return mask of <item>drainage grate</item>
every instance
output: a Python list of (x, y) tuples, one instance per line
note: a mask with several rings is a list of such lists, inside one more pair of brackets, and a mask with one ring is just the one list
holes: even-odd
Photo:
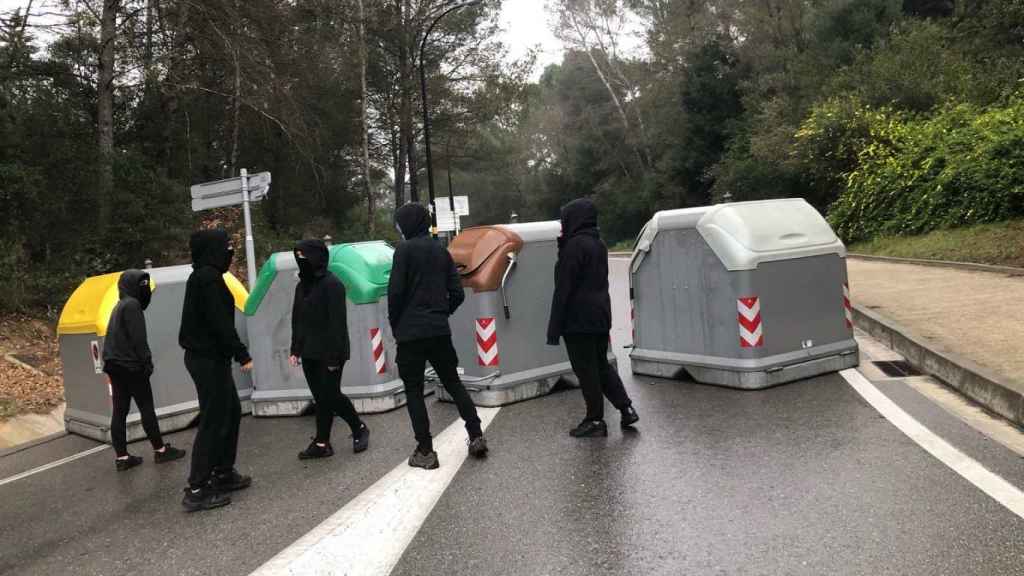
[(904, 377), (919, 376), (923, 374), (906, 361), (900, 361), (874, 361), (873, 363), (889, 377), (900, 378)]

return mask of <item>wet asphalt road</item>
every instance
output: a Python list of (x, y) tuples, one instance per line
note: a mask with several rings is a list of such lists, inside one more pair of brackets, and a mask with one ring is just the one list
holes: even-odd
[[(872, 408), (837, 374), (762, 391), (745, 392), (628, 375), (628, 362), (619, 365), (642, 419), (636, 432), (619, 431), (616, 414), (610, 413), (611, 435), (606, 439), (573, 440), (565, 433), (582, 415), (582, 398), (573, 390), (503, 408), (487, 431), (493, 451), (488, 460), (466, 462), (397, 564), (392, 574), (556, 575), (633, 574), (904, 574), (997, 575), (1024, 574), (1024, 522), (913, 443)], [(155, 467), (141, 442), (132, 446), (148, 463), (129, 473), (114, 473), (109, 450), (0, 487), (0, 574), (194, 574), (245, 575), (296, 540), (403, 461), (412, 445), (404, 410), (367, 418), (374, 433), (370, 452), (356, 456), (348, 450), (345, 426), (335, 426), (337, 457), (323, 462), (301, 463), (294, 457), (313, 431), (312, 418), (244, 419), (239, 468), (256, 476), (254, 487), (238, 495), (233, 506), (209, 513), (186, 516), (178, 507), (188, 461)], [(970, 428), (900, 381), (886, 381), (878, 388), (923, 424), (1018, 487), (1024, 487), (1024, 460)], [(0, 459), (0, 479), (96, 445), (82, 438), (66, 437)], [(614, 262), (616, 319), (624, 319), (624, 262)], [(457, 417), (452, 406), (430, 403), (437, 433)], [(170, 442), (189, 448), (193, 430), (171, 435)], [(627, 326), (619, 325), (613, 335), (622, 358)]]

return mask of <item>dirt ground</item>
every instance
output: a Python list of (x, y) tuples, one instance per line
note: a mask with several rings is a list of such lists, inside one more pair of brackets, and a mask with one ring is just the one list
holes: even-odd
[[(52, 322), (20, 315), (0, 317), (0, 419), (26, 413), (48, 413), (63, 402), (62, 370), (59, 355), (57, 341)], [(20, 366), (18, 362), (31, 366), (40, 372)], [(8, 356), (13, 357), (17, 362), (9, 361)]]
[(957, 353), (1013, 381), (1024, 381), (1024, 357), (1021, 353), (1020, 328), (1024, 323), (1024, 309), (1019, 305), (1024, 298), (1024, 278), (1005, 274), (944, 268), (859, 260), (851, 258), (847, 262), (850, 280), (851, 297), (855, 303), (868, 307), (897, 322), (943, 349)]

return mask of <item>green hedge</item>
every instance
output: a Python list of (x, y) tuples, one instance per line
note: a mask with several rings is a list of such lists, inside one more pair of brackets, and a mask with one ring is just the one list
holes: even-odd
[[(941, 108), (928, 118), (834, 101), (818, 106), (797, 135), (805, 161), (823, 161), (827, 155), (843, 171), (845, 189), (829, 210), (829, 220), (846, 242), (862, 241), (881, 235), (913, 235), (943, 228), (1004, 220), (1024, 214), (1024, 95), (1019, 95), (1004, 105), (984, 107), (967, 104), (951, 104)], [(850, 162), (850, 146), (859, 148), (855, 161)]]

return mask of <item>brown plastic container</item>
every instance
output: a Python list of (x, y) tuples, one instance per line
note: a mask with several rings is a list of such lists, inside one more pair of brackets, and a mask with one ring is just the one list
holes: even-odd
[(497, 226), (482, 226), (465, 230), (454, 239), (449, 248), (465, 288), (471, 288), (477, 293), (497, 290), (501, 286), (502, 278), (510, 263), (507, 254), (518, 254), (523, 245), (523, 240), (519, 235), (505, 227)]

